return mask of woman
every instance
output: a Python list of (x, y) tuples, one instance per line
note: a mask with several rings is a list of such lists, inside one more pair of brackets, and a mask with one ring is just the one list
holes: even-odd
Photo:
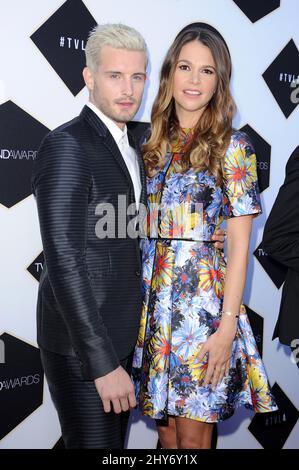
[[(230, 56), (223, 38), (214, 30), (197, 26), (184, 29), (177, 37), (168, 52), (162, 67), (159, 91), (153, 107), (151, 135), (144, 146), (144, 156), (148, 177), (148, 192), (149, 212), (148, 237), (143, 242), (143, 279), (144, 299), (141, 325), (133, 363), (133, 375), (138, 403), (143, 414), (156, 419), (162, 448), (210, 448), (213, 423), (224, 420), (232, 415), (236, 407), (244, 405), (258, 412), (269, 412), (277, 409), (244, 307), (241, 303), (245, 281), (252, 219), (261, 212), (254, 150), (246, 134), (232, 129), (232, 120), (235, 108), (229, 89), (231, 70)], [(227, 265), (212, 241), (212, 236), (223, 220), (227, 218)]]

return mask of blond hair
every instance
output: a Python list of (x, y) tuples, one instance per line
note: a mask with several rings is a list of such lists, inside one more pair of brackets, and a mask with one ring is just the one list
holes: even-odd
[(86, 64), (94, 73), (99, 65), (100, 57), (100, 52), (103, 46), (110, 46), (117, 49), (124, 49), (144, 52), (147, 65), (148, 59), (148, 53), (145, 40), (139, 32), (133, 28), (122, 24), (106, 24), (102, 25), (97, 25), (90, 33), (85, 48)]

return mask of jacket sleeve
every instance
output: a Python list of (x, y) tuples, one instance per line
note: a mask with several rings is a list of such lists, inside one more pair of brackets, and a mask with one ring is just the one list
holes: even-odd
[(263, 248), (271, 257), (285, 266), (299, 272), (299, 148), (298, 146), (291, 156), (286, 167), (286, 176), (283, 184), (280, 189), (265, 226), (262, 243)]
[(88, 199), (92, 180), (87, 158), (77, 140), (66, 132), (60, 132), (56, 131), (45, 138), (40, 148), (34, 166), (32, 181), (33, 191), (36, 197), (44, 254), (50, 283), (69, 333), (73, 347), (81, 363), (83, 377), (87, 380), (92, 380), (98, 377), (105, 375), (118, 367), (119, 361), (102, 319), (89, 281), (85, 257), (87, 233)]

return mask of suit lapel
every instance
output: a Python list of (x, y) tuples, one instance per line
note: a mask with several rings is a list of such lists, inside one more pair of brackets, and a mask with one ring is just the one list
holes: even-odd
[[(81, 112), (80, 116), (84, 118), (88, 123), (98, 134), (102, 139), (103, 144), (108, 148), (111, 153), (122, 170), (128, 181), (133, 191), (132, 193), (134, 198), (134, 188), (132, 180), (129, 172), (125, 162), (117, 145), (111, 134), (105, 125), (101, 120), (88, 106), (84, 106), (83, 110)], [(142, 189), (141, 192), (140, 200), (145, 206), (147, 203), (146, 174), (143, 160), (140, 149), (130, 132), (128, 130), (128, 137), (130, 145), (134, 148), (137, 155), (138, 159)]]
[(114, 139), (109, 131), (105, 125), (101, 120), (88, 106), (84, 106), (84, 107), (80, 114), (97, 133), (102, 140), (103, 145), (105, 145), (113, 156), (116, 161), (122, 170), (128, 181), (130, 185), (133, 189), (133, 183), (126, 165), (124, 160), (118, 147)]
[[(108, 148), (119, 165), (124, 173), (128, 181), (133, 189), (134, 189), (132, 180), (126, 164), (118, 147), (114, 139), (108, 129), (107, 130), (106, 137), (104, 141), (103, 139), (103, 144)], [(133, 193), (134, 195), (134, 190)]]

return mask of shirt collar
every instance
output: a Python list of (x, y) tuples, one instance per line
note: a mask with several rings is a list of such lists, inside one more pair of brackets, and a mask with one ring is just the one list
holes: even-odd
[(101, 120), (106, 126), (112, 135), (112, 136), (117, 144), (118, 146), (123, 138), (127, 141), (128, 137), (127, 136), (127, 127), (125, 124), (124, 130), (121, 129), (109, 118), (92, 103), (89, 101), (87, 105)]

